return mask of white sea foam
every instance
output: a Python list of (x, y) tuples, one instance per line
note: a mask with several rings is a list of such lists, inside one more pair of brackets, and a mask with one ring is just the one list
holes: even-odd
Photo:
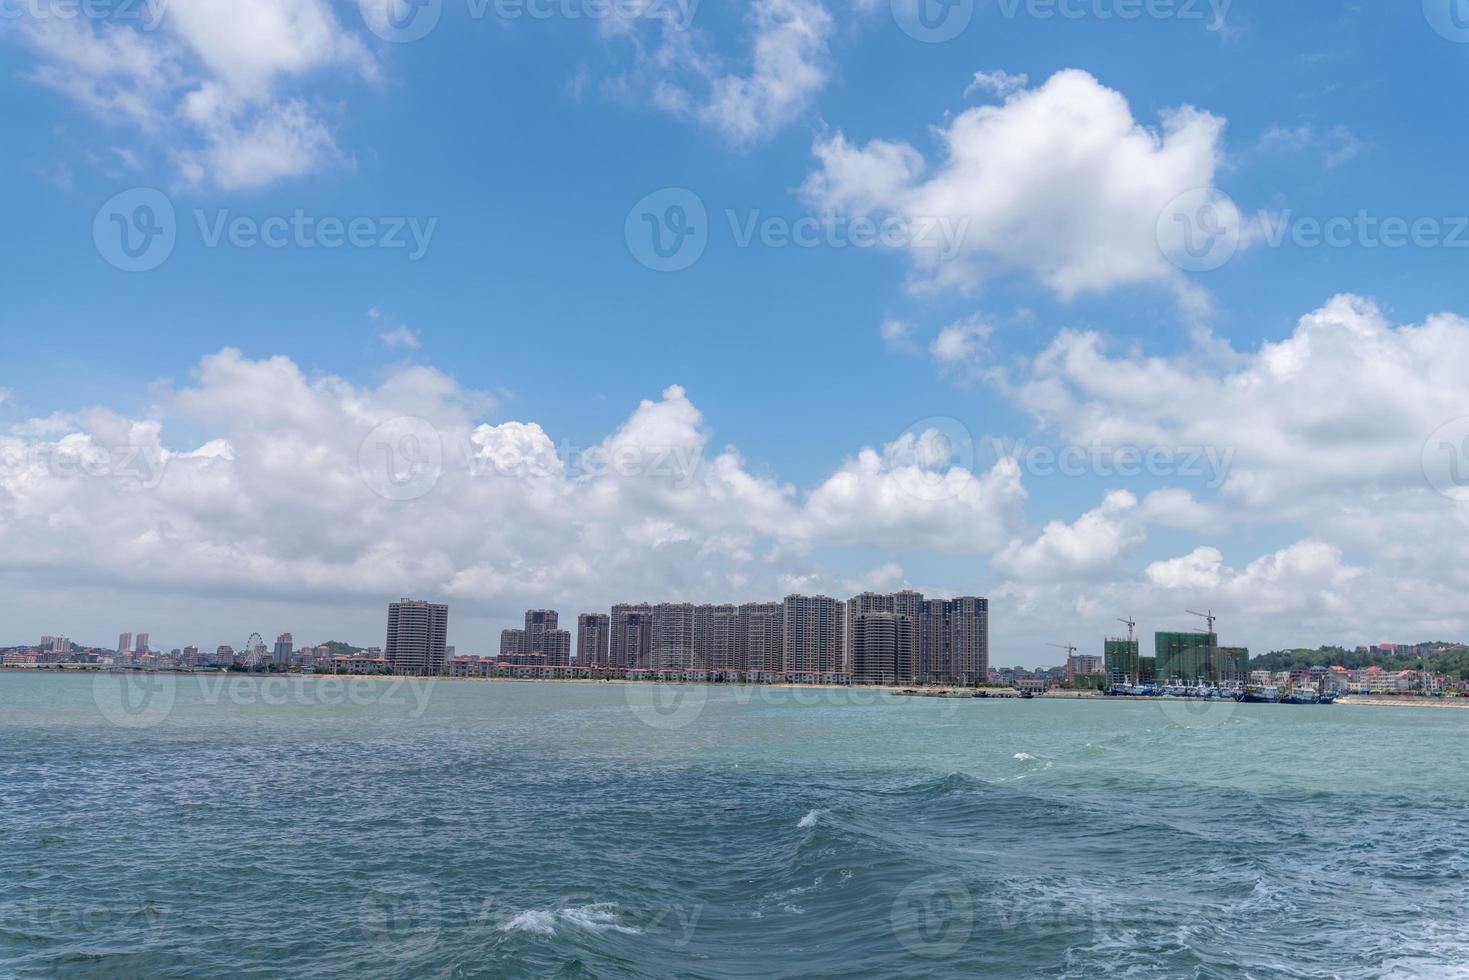
[(612, 931), (630, 934), (639, 933), (638, 929), (623, 925), (618, 921), (614, 906), (607, 904), (592, 905), (551, 910), (528, 910), (516, 913), (501, 926), (502, 931), (523, 931), (547, 936), (554, 935), (558, 925), (566, 925), (595, 932)]
[(1014, 759), (1020, 761), (1035, 761), (1035, 757), (1029, 753), (1023, 752), (1018, 752), (1013, 757)]
[(528, 910), (516, 914), (501, 927), (503, 931), (525, 931), (545, 935), (554, 935), (555, 913), (547, 910)]
[(814, 809), (801, 818), (798, 824), (798, 828), (809, 829), (817, 825), (819, 819), (825, 812), (824, 810)]

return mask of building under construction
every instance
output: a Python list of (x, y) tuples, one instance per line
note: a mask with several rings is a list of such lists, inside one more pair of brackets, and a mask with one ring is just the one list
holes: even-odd
[(1159, 683), (1208, 684), (1233, 683), (1243, 682), (1248, 676), (1249, 649), (1242, 647), (1219, 647), (1215, 632), (1155, 632), (1155, 675)]
[(1109, 686), (1130, 686), (1142, 683), (1142, 667), (1138, 641), (1134, 638), (1115, 638), (1109, 637), (1104, 640), (1104, 669)]

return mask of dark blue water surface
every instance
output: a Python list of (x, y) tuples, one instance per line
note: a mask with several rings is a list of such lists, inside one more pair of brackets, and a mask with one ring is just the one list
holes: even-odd
[(193, 678), (140, 679), (0, 673), (0, 974), (27, 976), (669, 976), (1440, 977), (1469, 975), (1469, 713), (1455, 710), (1132, 703), (927, 701), (819, 690), (658, 689), (622, 685)]

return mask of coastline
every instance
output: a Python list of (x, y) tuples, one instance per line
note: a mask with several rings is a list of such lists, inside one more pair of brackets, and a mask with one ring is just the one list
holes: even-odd
[[(1166, 702), (1180, 699), (1157, 696), (1131, 696), (1123, 698), (1109, 698), (1097, 691), (1054, 691), (1022, 697), (1019, 691), (1011, 688), (966, 688), (833, 684), (806, 682), (710, 682), (615, 678), (575, 678), (463, 677), (441, 676), (426, 678), (403, 675), (313, 673), (259, 673), (204, 670), (167, 670), (97, 666), (68, 666), (13, 664), (0, 667), (0, 677), (9, 671), (33, 673), (80, 674), (112, 673), (181, 676), (214, 676), (299, 679), (303, 681), (348, 679), (381, 681), (426, 680), (431, 681), (542, 684), (615, 685), (678, 684), (704, 684), (715, 687), (756, 687), (856, 691), (904, 696), (904, 691), (916, 691), (909, 697), (987, 700), (1056, 700), (1107, 702)], [(1469, 697), (1433, 697), (1342, 694), (1334, 704), (1362, 707), (1469, 709)], [(986, 697), (977, 696), (980, 691), (995, 692)]]

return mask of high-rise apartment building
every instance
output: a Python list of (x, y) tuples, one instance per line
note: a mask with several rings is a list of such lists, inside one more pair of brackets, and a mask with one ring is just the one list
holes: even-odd
[(740, 630), (740, 613), (737, 606), (730, 604), (703, 604), (694, 608), (693, 657), (695, 667), (715, 671), (727, 671), (742, 670), (738, 651)]
[(149, 651), (150, 634), (146, 632), (141, 632), (136, 635), (136, 639), (134, 647), (134, 653), (139, 656), (146, 655)]
[(948, 600), (930, 599), (924, 601), (920, 610), (918, 635), (919, 649), (918, 680), (923, 683), (944, 683), (953, 681), (952, 605)]
[(918, 680), (921, 665), (920, 636), (922, 615), (925, 602), (923, 594), (910, 590), (904, 590), (892, 595), (893, 613), (901, 619), (898, 625), (898, 646), (895, 670), (897, 683), (913, 683)]
[(857, 684), (894, 684), (897, 679), (896, 671), (899, 642), (899, 617), (891, 611), (863, 611), (857, 613), (849, 626), (852, 683)]
[(547, 634), (557, 630), (559, 625), (559, 615), (557, 611), (548, 609), (535, 609), (524, 612), (524, 640), (526, 647), (524, 652), (534, 654), (546, 652), (547, 647), (546, 638)]
[(612, 606), (610, 618), (609, 666), (629, 669), (649, 667), (652, 644), (652, 608), (647, 604), (620, 604)]
[(694, 657), (694, 606), (690, 603), (659, 603), (652, 607), (652, 632), (650, 665), (655, 669), (679, 670), (695, 668)]
[(610, 634), (610, 618), (607, 614), (595, 613), (583, 613), (578, 616), (578, 630), (576, 650), (576, 657), (578, 665), (587, 665), (600, 667), (608, 665)]
[(856, 617), (868, 613), (894, 613), (893, 595), (867, 591), (846, 600), (845, 606), (843, 646), (841, 661), (841, 668), (844, 672), (853, 673), (852, 653), (855, 642), (854, 632)]
[(837, 673), (843, 659), (845, 610), (841, 602), (826, 596), (790, 595), (783, 602), (784, 625), (783, 659), (785, 672), (810, 673)]
[(981, 684), (987, 679), (989, 666), (988, 615), (988, 600), (984, 597), (957, 597), (949, 601), (950, 635), (950, 675), (947, 682), (967, 686)]
[(129, 655), (132, 651), (132, 632), (124, 632), (120, 634), (116, 652), (120, 655)]
[(738, 607), (738, 620), (736, 640), (736, 669), (744, 672), (774, 674), (780, 673), (784, 668), (784, 604), (780, 602), (745, 603)]
[(558, 629), (559, 612), (548, 609), (526, 610), (523, 628), (501, 630), (499, 657), (514, 663), (538, 665), (565, 666), (570, 663), (571, 641), (569, 632)]
[(384, 654), (387, 666), (396, 674), (423, 676), (438, 676), (444, 669), (448, 609), (447, 605), (404, 598), (389, 604), (387, 630)]
[(277, 665), (286, 665), (290, 663), (294, 649), (292, 633), (284, 632), (278, 635), (273, 649), (272, 662)]

